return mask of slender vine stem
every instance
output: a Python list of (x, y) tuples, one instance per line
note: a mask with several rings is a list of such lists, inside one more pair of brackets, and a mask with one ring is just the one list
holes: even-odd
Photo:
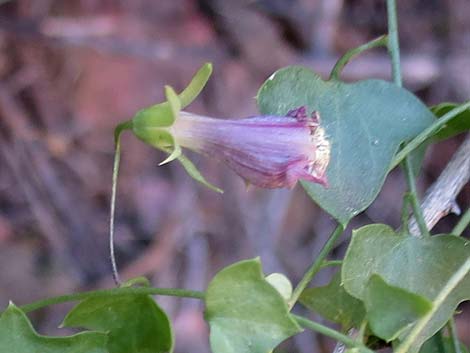
[(343, 261), (341, 260), (331, 260), (329, 261), (324, 261), (321, 266), (321, 269), (329, 267), (340, 266), (342, 265)]
[(396, 6), (395, 0), (387, 0), (388, 31), (388, 50), (391, 58), (392, 64), (392, 76), (395, 84), (401, 87), (402, 85), (401, 69), (399, 44), (398, 29)]
[(355, 347), (360, 348), (360, 351), (364, 352), (373, 353), (373, 351), (368, 348), (363, 344), (350, 337), (328, 327), (315, 322), (303, 317), (296, 315), (292, 315), (297, 322), (303, 327), (317, 332), (334, 339), (344, 344), (349, 348), (353, 348)]
[(19, 307), (25, 312), (29, 312), (37, 310), (47, 306), (68, 302), (73, 302), (91, 298), (117, 296), (129, 294), (174, 296), (197, 299), (204, 299), (206, 293), (198, 291), (170, 288), (137, 287), (119, 287), (121, 288), (116, 288), (83, 292), (76, 293), (54, 297), (44, 299)]
[(126, 121), (126, 122), (119, 124), (116, 128), (114, 133), (115, 151), (112, 179), (112, 189), (110, 205), (109, 237), (109, 245), (110, 257), (112, 269), (112, 273), (114, 281), (118, 286), (122, 284), (119, 274), (115, 255), (114, 242), (114, 236), (115, 210), (117, 187), (117, 181), (119, 172), (120, 158), (120, 139), (121, 135), (124, 130), (132, 128), (132, 121)]
[[(422, 236), (430, 236), (429, 230), (427, 228), (422, 211), (419, 200), (418, 199), (413, 168), (411, 164), (410, 158), (406, 158), (404, 162), (404, 168), (406, 176), (408, 186), (410, 190), (409, 194), (409, 200), (411, 204), (413, 211), (415, 217)], [(403, 224), (404, 227), (407, 227), (407, 224)]]
[(410, 207), (412, 201), (411, 200), (412, 195), (408, 192), (406, 192), (403, 197), (403, 202), (401, 214), (401, 223), (403, 228), (401, 229), (406, 233), (410, 232), (409, 231), (408, 223), (409, 219), (409, 205)]
[(299, 283), (294, 290), (288, 304), (291, 309), (295, 304), (303, 291), (310, 282), (317, 272), (321, 269), (323, 264), (326, 257), (330, 252), (335, 244), (337, 240), (342, 234), (344, 230), (344, 225), (339, 224), (335, 229), (325, 244), (317, 257), (308, 269)]
[[(391, 58), (392, 66), (392, 74), (394, 82), (397, 86), (402, 87), (402, 82), (400, 58), (400, 52), (398, 30), (396, 7), (395, 0), (387, 0), (388, 32), (388, 50)], [(409, 190), (410, 190), (410, 199), (414, 214), (419, 226), (422, 235), (429, 235), (419, 202), (418, 203), (418, 198), (415, 179), (409, 155), (406, 155), (404, 159), (404, 169)]]
[(387, 46), (387, 35), (383, 35), (376, 38), (358, 47), (352, 49), (348, 51), (337, 61), (330, 74), (329, 80), (338, 80), (341, 73), (346, 64), (354, 58), (364, 52), (373, 48), (384, 46)]
[(458, 236), (460, 236), (467, 227), (469, 227), (470, 223), (470, 208), (466, 210), (466, 211), (461, 217), (460, 219), (453, 229), (451, 233), (452, 234)]
[(395, 353), (406, 353), (411, 347), (422, 332), (423, 330), (450, 294), (470, 271), (470, 258), (468, 258), (456, 272), (451, 276), (449, 280), (436, 297), (433, 301), (431, 310), (424, 316), (415, 324), (410, 332), (403, 342), (399, 345), (395, 351)]

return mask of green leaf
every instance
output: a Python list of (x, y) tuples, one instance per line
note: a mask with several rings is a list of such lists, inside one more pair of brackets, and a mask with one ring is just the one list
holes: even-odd
[(173, 334), (170, 322), (166, 314), (155, 302), (150, 296), (144, 295), (124, 294), (119, 295), (86, 299), (77, 305), (64, 319), (63, 326), (70, 327), (83, 327), (89, 329), (109, 332), (109, 338), (108, 347), (109, 353), (158, 353), (171, 352), (173, 348)]
[(206, 308), (205, 317), (210, 326), (210, 340), (212, 351), (216, 353), (268, 353), (281, 342), (302, 330), (290, 315), (286, 302), (274, 287), (265, 280), (259, 259), (253, 259), (239, 262), (220, 271), (213, 279), (209, 285), (206, 294)]
[(205, 86), (211, 75), (212, 71), (212, 63), (205, 63), (198, 71), (192, 79), (189, 85), (180, 93), (179, 97), (181, 104), (182, 108), (184, 108), (190, 104), (200, 93)]
[[(433, 143), (441, 141), (470, 130), (470, 108), (462, 112), (455, 117), (434, 135), (421, 144), (421, 146), (410, 154), (412, 161), (411, 161), (414, 171), (414, 175), (417, 176), (421, 168), (427, 148)], [(431, 107), (431, 111), (439, 118), (441, 117), (453, 109), (459, 106), (459, 104), (453, 103), (441, 103), (441, 104)]]
[(26, 315), (17, 307), (11, 302), (6, 311), (4, 311), (0, 317), (0, 352), (11, 353), (108, 353), (106, 348), (107, 336), (105, 333), (97, 332), (84, 332), (72, 336), (62, 337), (50, 337), (37, 334), (31, 324)]
[[(461, 267), (470, 256), (470, 242), (460, 237), (449, 235), (441, 235), (423, 238), (399, 235), (386, 225), (376, 224), (363, 227), (353, 232), (352, 240), (345, 257), (342, 269), (342, 279), (346, 290), (358, 299), (365, 300), (367, 285), (372, 274), (378, 274), (390, 285), (404, 289), (433, 301), (446, 285), (448, 281)], [(448, 320), (453, 314), (458, 304), (463, 301), (470, 299), (470, 275), (467, 275), (448, 296), (420, 333), (412, 347), (411, 352), (417, 352), (421, 344), (437, 332)], [(400, 339), (404, 339), (408, 331), (400, 335)]]
[(408, 91), (389, 82), (378, 80), (367, 80), (349, 84), (338, 81), (324, 81), (310, 69), (299, 67), (288, 67), (278, 71), (266, 81), (260, 89), (257, 99), (260, 110), (264, 114), (285, 115), (290, 109), (305, 105), (309, 111), (315, 110), (320, 113), (322, 125), (331, 144), (331, 156), (327, 174), (330, 187), (326, 189), (317, 184), (302, 182), (309, 195), (324, 209), (344, 225), (353, 217), (367, 207), (374, 200), (383, 184), (390, 164), (400, 144), (413, 138), (433, 122), (434, 116), (422, 102)]
[(333, 276), (329, 284), (325, 286), (306, 289), (302, 294), (299, 299), (301, 303), (311, 310), (318, 313), (325, 318), (334, 322), (341, 324), (343, 329), (347, 330), (353, 327), (359, 327), (365, 316), (365, 309), (363, 303), (346, 292), (341, 282), (340, 271)]
[[(455, 353), (453, 346), (453, 342), (451, 337), (442, 336), (440, 332), (432, 337), (424, 343), (419, 352), (420, 353)], [(468, 348), (460, 342), (460, 347), (461, 353), (469, 353)]]
[[(437, 140), (443, 140), (447, 139), (456, 135), (470, 130), (470, 109), (467, 109), (459, 114), (455, 117), (441, 129), (438, 131), (434, 137)], [(460, 106), (460, 104), (452, 103), (441, 103), (441, 104), (431, 107), (432, 112), (438, 117), (441, 117), (456, 107)]]
[(432, 304), (429, 300), (419, 295), (410, 292), (401, 288), (388, 285), (378, 274), (373, 274), (370, 278), (366, 287), (364, 298), (364, 302), (367, 313), (367, 319), (370, 327), (375, 335), (389, 342), (397, 338), (400, 333), (432, 309)]

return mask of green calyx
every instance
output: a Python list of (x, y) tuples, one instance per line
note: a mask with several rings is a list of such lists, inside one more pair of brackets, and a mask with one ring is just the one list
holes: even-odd
[(220, 193), (223, 191), (206, 181), (194, 165), (183, 155), (181, 147), (176, 142), (168, 128), (172, 126), (179, 115), (181, 110), (190, 104), (200, 93), (207, 83), (212, 71), (212, 63), (205, 63), (197, 72), (187, 87), (178, 95), (171, 86), (165, 86), (165, 93), (166, 101), (143, 109), (137, 112), (135, 116), (130, 121), (119, 124), (115, 130), (115, 135), (116, 145), (118, 145), (120, 134), (125, 130), (131, 129), (135, 136), (144, 142), (152, 146), (169, 154), (167, 158), (158, 165), (162, 165), (178, 159), (190, 176), (201, 183), (213, 190)]

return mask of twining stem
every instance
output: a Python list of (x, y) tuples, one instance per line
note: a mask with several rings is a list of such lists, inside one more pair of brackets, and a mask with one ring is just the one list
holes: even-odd
[[(400, 87), (402, 86), (402, 81), (400, 59), (400, 54), (397, 19), (396, 6), (395, 0), (387, 0), (388, 30), (388, 50), (391, 58), (392, 66), (392, 75), (395, 84)], [(415, 181), (409, 155), (405, 155), (404, 169), (406, 176), (408, 187), (412, 198), (410, 198), (414, 214), (419, 226), (422, 235), (429, 235), (419, 202), (418, 203), (418, 198)]]
[(458, 115), (464, 111), (470, 108), (470, 101), (468, 101), (457, 107), (456, 107), (438, 119), (431, 125), (423, 131), (406, 145), (396, 155), (390, 166), (389, 171), (393, 169), (397, 166), (413, 151), (417, 148), (425, 141), (436, 133), (440, 129), (444, 126), (451, 120)]
[(119, 124), (116, 128), (114, 133), (115, 151), (112, 179), (112, 189), (110, 205), (109, 237), (109, 243), (110, 257), (112, 269), (112, 273), (114, 281), (118, 286), (122, 283), (120, 279), (119, 273), (117, 267), (114, 245), (114, 227), (115, 219), (114, 221), (115, 211), (116, 198), (117, 186), (117, 181), (119, 172), (120, 156), (120, 140), (121, 134), (124, 130), (132, 128), (132, 121), (126, 121), (126, 122)]
[(348, 51), (337, 61), (330, 74), (329, 80), (338, 80), (341, 73), (343, 69), (349, 61), (359, 55), (363, 52), (374, 48), (383, 46), (387, 46), (387, 35), (383, 35), (370, 41), (358, 47), (352, 49)]
[(409, 219), (409, 205), (410, 207), (412, 200), (411, 202), (412, 195), (408, 192), (406, 192), (403, 197), (403, 202), (401, 216), (401, 223), (403, 227), (403, 231), (406, 233), (410, 232), (409, 231), (408, 223)]
[(388, 31), (388, 50), (391, 58), (392, 64), (392, 76), (395, 84), (401, 87), (402, 85), (401, 69), (399, 44), (398, 29), (396, 7), (395, 0), (387, 0)]
[(325, 244), (317, 257), (308, 269), (299, 283), (294, 290), (292, 295), (288, 302), (289, 307), (292, 308), (295, 304), (303, 291), (310, 282), (317, 272), (321, 269), (323, 264), (326, 257), (330, 252), (335, 244), (337, 240), (342, 234), (344, 230), (344, 226), (340, 224), (335, 229)]
[(27, 313), (48, 306), (68, 302), (72, 302), (92, 298), (116, 296), (133, 294), (134, 295), (157, 295), (181, 297), (199, 299), (204, 299), (205, 293), (203, 292), (190, 290), (171, 288), (136, 287), (120, 287), (122, 288), (117, 288), (91, 291), (76, 293), (54, 297), (49, 298), (21, 306), (20, 309)]
[(321, 269), (329, 267), (340, 266), (342, 265), (343, 261), (341, 260), (331, 260), (329, 261), (324, 261), (321, 265)]
[(312, 321), (303, 317), (296, 315), (292, 315), (297, 322), (303, 327), (315, 331), (324, 335), (332, 338), (342, 343), (349, 348), (360, 348), (360, 351), (363, 352), (373, 353), (373, 351), (368, 348), (363, 344), (350, 337), (328, 327)]
[(433, 301), (432, 304), (432, 309), (415, 324), (413, 328), (405, 339), (397, 348), (394, 353), (406, 353), (410, 348), (413, 344), (416, 339), (422, 332), (426, 326), (440, 308), (443, 303), (457, 286), (470, 271), (470, 259), (469, 257), (455, 273), (454, 273), (446, 284)]
[[(415, 181), (415, 177), (413, 171), (413, 167), (412, 167), (410, 158), (406, 158), (404, 162), (404, 168), (406, 175), (407, 182), (410, 192), (408, 193), (410, 202), (413, 210), (413, 213), (415, 217), (422, 236), (430, 236), (429, 230), (427, 228), (417, 195), (417, 193)], [(408, 225), (403, 224), (404, 227)]]
[(470, 224), (470, 207), (461, 217), (460, 219), (453, 229), (451, 233), (452, 234), (458, 236), (460, 236), (463, 232)]
[(449, 334), (451, 338), (452, 341), (453, 353), (461, 353), (460, 341), (459, 341), (456, 328), (455, 322), (454, 318), (451, 318), (448, 322), (447, 326), (448, 328)]

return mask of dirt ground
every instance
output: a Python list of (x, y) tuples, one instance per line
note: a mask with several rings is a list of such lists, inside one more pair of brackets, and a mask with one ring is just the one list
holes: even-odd
[[(72, 0), (1, 0), (0, 7), (0, 307), (4, 307), (10, 298), (20, 305), (46, 296), (112, 285), (107, 244), (108, 218), (113, 156), (113, 126), (133, 116), (138, 109), (162, 101), (165, 83), (181, 90), (201, 64), (209, 60), (214, 66), (213, 77), (199, 98), (189, 107), (192, 112), (227, 118), (240, 118), (258, 113), (254, 98), (260, 85), (275, 69), (292, 64), (306, 65), (326, 77), (341, 53), (386, 32), (385, 0), (251, 0), (235, 1), (213, 0)], [(156, 167), (165, 156), (127, 135), (123, 138), (123, 151), (118, 193), (116, 245), (123, 278), (146, 274), (155, 286), (203, 289), (218, 269), (235, 261), (261, 255), (265, 272), (283, 272), (296, 282), (335, 225), (333, 220), (312, 203), (299, 186), (292, 190), (246, 189), (243, 181), (223, 165), (196, 155), (190, 155), (210, 181), (226, 190), (223, 197), (201, 186), (188, 177), (177, 163)], [(466, 0), (398, 0), (404, 83), (428, 104), (470, 99), (470, 2)], [(160, 303), (170, 314), (176, 328), (176, 352), (207, 352), (207, 329), (199, 302), (161, 298)], [(350, 229), (373, 221), (399, 225), (402, 191), (406, 187), (400, 170), (392, 172), (375, 203), (352, 222)], [(390, 64), (385, 50), (376, 50), (352, 62), (343, 73), (345, 81), (367, 78), (390, 78)], [(457, 136), (429, 150), (418, 186), (423, 193), (437, 177), (465, 137)], [(331, 347), (330, 341), (306, 332), (285, 346), (291, 352), (327, 352)], [(59, 306), (38, 312), (34, 318), (40, 332), (56, 334), (67, 306)], [(470, 345), (470, 310), (466, 308), (457, 320), (461, 337)], [(457, 218), (451, 214), (436, 225), (436, 232), (449, 232)], [(470, 206), (470, 185), (465, 186), (457, 201), (463, 211)], [(336, 256), (344, 254), (346, 240), (335, 249)], [(331, 273), (323, 271), (317, 282), (325, 282)]]

